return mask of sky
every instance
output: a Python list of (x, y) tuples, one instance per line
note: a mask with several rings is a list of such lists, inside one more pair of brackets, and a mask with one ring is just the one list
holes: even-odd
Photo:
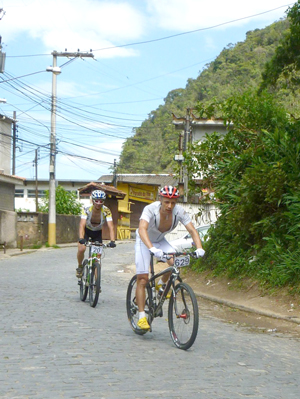
[(209, 1), (199, 0), (50, 0), (0, 0), (0, 34), (2, 38), (2, 52), (6, 54), (5, 71), (0, 76), (0, 113), (12, 118), (15, 112), (17, 122), (16, 175), (30, 179), (36, 179), (34, 162), (36, 151), (38, 155), (37, 179), (49, 179), (49, 156), (50, 152), (52, 85), (53, 73), (45, 70), (53, 65), (52, 51), (78, 53), (94, 57), (70, 58), (62, 56), (57, 57), (57, 64), (62, 72), (56, 76), (57, 105), (55, 118), (56, 156), (56, 179), (77, 180), (97, 180), (104, 174), (112, 173), (113, 163), (118, 161), (122, 146), (153, 110), (164, 104), (164, 99), (171, 90), (185, 87), (189, 79), (196, 79), (206, 65), (213, 61), (227, 45), (245, 41), (248, 30), (261, 29), (286, 16), (286, 9), (294, 4), (280, 0), (254, 0), (247, 2), (236, 0), (215, 0)]

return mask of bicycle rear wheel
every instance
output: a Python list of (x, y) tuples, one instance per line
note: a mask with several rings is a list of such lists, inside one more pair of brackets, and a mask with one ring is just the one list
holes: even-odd
[(80, 286), (80, 297), (81, 301), (85, 301), (87, 297), (88, 291), (88, 284), (87, 280), (88, 272), (88, 261), (86, 258), (83, 263), (83, 273), (79, 284)]
[(198, 305), (196, 297), (191, 287), (185, 283), (180, 283), (176, 285), (174, 294), (170, 297), (168, 312), (168, 319), (170, 334), (173, 342), (177, 348), (185, 350), (189, 349), (193, 344), (197, 336), (199, 323)]
[(99, 262), (100, 261), (95, 260), (94, 263), (90, 277), (89, 292), (89, 298), (90, 306), (94, 308), (97, 304), (100, 291), (101, 273), (101, 266)]
[[(139, 314), (138, 307), (136, 301), (136, 291), (137, 279), (137, 275), (134, 275), (128, 285), (126, 300), (126, 306), (128, 319), (131, 327), (136, 334), (143, 335), (147, 332), (147, 330), (143, 330), (137, 327), (137, 325), (139, 318)], [(146, 294), (145, 313), (149, 324), (151, 324), (151, 318), (149, 312), (149, 304), (151, 300), (152, 296), (151, 289), (147, 286)]]

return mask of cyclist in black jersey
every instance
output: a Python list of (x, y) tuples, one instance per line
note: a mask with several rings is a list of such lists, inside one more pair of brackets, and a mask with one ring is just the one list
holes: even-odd
[(112, 247), (116, 247), (115, 240), (114, 226), (113, 223), (112, 214), (109, 208), (104, 205), (104, 200), (106, 199), (106, 195), (104, 191), (100, 190), (94, 190), (92, 193), (92, 197), (93, 205), (83, 208), (80, 222), (79, 231), (79, 237), (77, 257), (78, 262), (78, 266), (76, 270), (76, 277), (81, 279), (83, 267), (82, 264), (86, 247), (86, 242), (90, 239), (94, 241), (98, 241), (102, 243), (102, 227), (106, 222), (109, 230), (110, 239), (110, 243), (106, 246)]

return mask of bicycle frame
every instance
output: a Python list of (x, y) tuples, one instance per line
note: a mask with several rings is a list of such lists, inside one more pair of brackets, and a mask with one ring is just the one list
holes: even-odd
[[(192, 289), (187, 283), (183, 282), (180, 276), (180, 267), (189, 265), (190, 261), (189, 258), (184, 256), (180, 260), (179, 255), (187, 255), (197, 257), (192, 253), (183, 253), (175, 252), (164, 255), (173, 257), (174, 263), (158, 273), (154, 273), (153, 257), (151, 254), (150, 263), (150, 274), (149, 279), (146, 285), (146, 299), (144, 308), (150, 329), (143, 329), (138, 326), (139, 315), (139, 311), (136, 299), (136, 292), (138, 275), (134, 275), (129, 282), (126, 297), (126, 306), (128, 319), (131, 327), (136, 334), (143, 335), (148, 331), (152, 331), (152, 322), (155, 317), (163, 315), (163, 305), (166, 299), (169, 299), (168, 309), (168, 325), (171, 338), (177, 348), (185, 350), (189, 349), (193, 344), (197, 336), (199, 323), (199, 313), (197, 299)], [(167, 274), (170, 276), (160, 296), (157, 296), (156, 291), (155, 280)], [(173, 292), (169, 298), (169, 291)]]
[(89, 241), (86, 245), (86, 247), (89, 247), (89, 255), (87, 259), (90, 267), (92, 267), (93, 263), (96, 259), (99, 259), (100, 261), (102, 254), (102, 249), (100, 253), (92, 253), (93, 246), (98, 247), (102, 248), (101, 249), (105, 247), (105, 244), (103, 244), (99, 242), (95, 241), (96, 242)]
[(85, 259), (83, 263), (84, 270), (83, 275), (79, 282), (80, 288), (80, 299), (84, 302), (86, 298), (89, 291), (89, 298), (90, 306), (94, 307), (97, 305), (99, 294), (101, 291), (101, 264), (102, 248), (106, 247), (106, 245), (96, 241), (87, 241), (86, 245), (89, 249), (89, 253), (88, 258)]
[[(150, 287), (152, 294), (152, 304), (149, 304), (149, 311), (152, 312), (151, 317), (152, 319), (162, 314), (162, 308), (169, 290), (172, 289), (172, 296), (174, 292), (175, 282), (177, 281), (182, 282), (180, 275), (180, 268), (174, 264), (168, 267), (162, 271), (155, 274), (154, 269), (154, 257), (151, 253), (150, 268), (150, 277), (148, 282), (146, 286)], [(168, 273), (171, 273), (169, 280), (167, 282), (163, 292), (157, 303), (157, 297), (156, 295), (155, 280)], [(165, 256), (170, 258), (173, 257), (173, 263), (176, 256), (187, 255), (192, 255), (189, 253), (175, 252), (173, 253), (164, 253), (164, 257)]]

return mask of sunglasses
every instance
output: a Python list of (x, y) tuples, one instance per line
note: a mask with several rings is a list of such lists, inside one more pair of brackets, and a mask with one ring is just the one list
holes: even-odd
[(102, 204), (105, 202), (101, 200), (94, 200), (92, 201), (96, 204)]

